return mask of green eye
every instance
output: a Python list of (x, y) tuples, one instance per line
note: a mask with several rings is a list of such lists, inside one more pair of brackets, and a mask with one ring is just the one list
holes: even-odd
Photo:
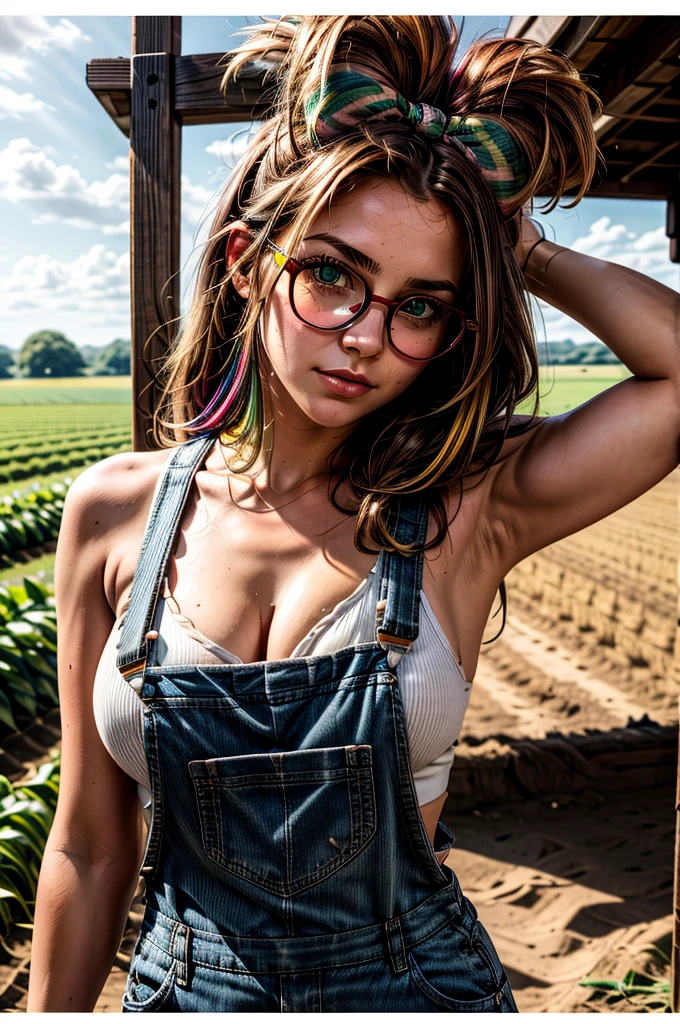
[(340, 275), (338, 271), (335, 267), (325, 264), (319, 267), (316, 272), (321, 283), (336, 284)]
[(424, 298), (419, 297), (411, 300), (404, 305), (403, 310), (408, 314), (415, 317), (422, 317), (428, 315), (428, 309), (431, 313), (431, 308)]

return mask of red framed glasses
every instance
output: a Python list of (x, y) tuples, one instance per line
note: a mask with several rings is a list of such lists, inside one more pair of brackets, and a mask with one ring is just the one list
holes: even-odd
[(386, 325), (389, 343), (400, 354), (414, 360), (429, 361), (450, 352), (459, 342), (467, 330), (478, 331), (478, 323), (466, 317), (465, 312), (428, 294), (414, 294), (398, 300), (391, 300), (373, 293), (362, 276), (341, 261), (326, 255), (309, 257), (299, 262), (267, 238), (267, 243), (273, 250), (276, 264), (290, 275), (289, 300), (294, 313), (304, 323), (318, 330), (329, 331), (343, 330), (361, 319), (373, 303), (383, 304), (387, 308)]

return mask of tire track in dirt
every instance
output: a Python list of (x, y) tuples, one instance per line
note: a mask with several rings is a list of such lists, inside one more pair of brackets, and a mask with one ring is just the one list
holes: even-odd
[(515, 738), (541, 739), (552, 732), (581, 733), (590, 728), (609, 729), (624, 727), (630, 718), (638, 720), (653, 709), (632, 699), (585, 664), (587, 652), (570, 650), (534, 624), (514, 615), (508, 617), (502, 636), (480, 655), (461, 741), (474, 746), (491, 736), (509, 735)]
[(533, 626), (513, 615), (508, 618), (508, 634), (505, 640), (511, 649), (524, 657), (527, 661), (553, 677), (558, 684), (567, 687), (576, 686), (601, 704), (610, 715), (620, 716), (622, 720), (617, 724), (625, 725), (629, 717), (640, 719), (648, 709), (625, 696), (614, 686), (593, 675), (584, 664), (580, 664), (573, 653)]

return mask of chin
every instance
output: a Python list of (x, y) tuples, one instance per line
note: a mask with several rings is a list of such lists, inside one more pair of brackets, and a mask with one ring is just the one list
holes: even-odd
[(360, 421), (369, 411), (365, 404), (356, 400), (350, 401), (309, 395), (309, 393), (303, 393), (294, 400), (303, 414), (311, 421), (320, 427), (331, 428), (341, 428)]

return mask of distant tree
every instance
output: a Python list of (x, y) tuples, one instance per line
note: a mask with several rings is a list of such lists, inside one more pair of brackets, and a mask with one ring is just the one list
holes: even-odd
[(60, 332), (45, 330), (30, 335), (23, 344), (18, 357), (18, 363), (21, 373), (28, 377), (68, 377), (80, 375), (85, 363), (79, 349)]
[(11, 349), (4, 345), (0, 345), (0, 378), (5, 379), (12, 377), (11, 370), (15, 365), (15, 354)]
[(102, 349), (102, 346), (98, 346), (86, 344), (78, 346), (87, 366), (91, 366), (94, 361), (98, 356)]
[(91, 363), (94, 375), (129, 375), (131, 371), (131, 342), (123, 339), (116, 339), (101, 349)]

